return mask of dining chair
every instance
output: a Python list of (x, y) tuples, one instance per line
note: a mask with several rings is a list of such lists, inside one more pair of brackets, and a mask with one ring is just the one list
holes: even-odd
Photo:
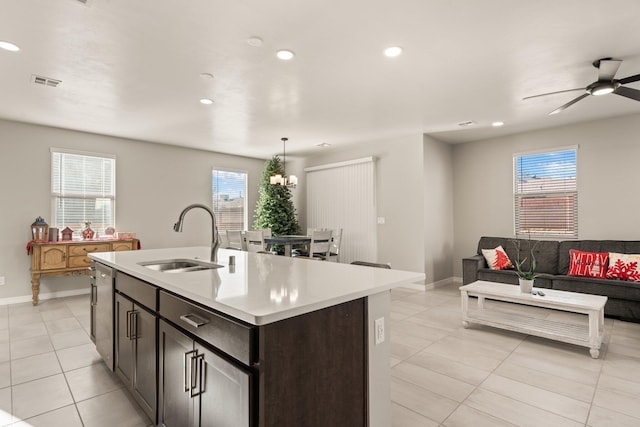
[(330, 248), (330, 252), (326, 261), (339, 262), (339, 254), (343, 230), (340, 228), (338, 229), (333, 229), (332, 234)]
[(293, 256), (307, 257), (311, 259), (322, 260), (326, 260), (330, 253), (332, 230), (313, 230), (310, 235), (311, 239), (308, 251), (304, 252), (292, 253)]
[(227, 242), (226, 249), (245, 250), (243, 246), (243, 241), (242, 232), (239, 230), (226, 230)]
[(261, 230), (256, 230), (254, 231), (245, 231), (246, 250), (249, 252), (264, 252), (264, 245), (265, 247), (263, 231)]

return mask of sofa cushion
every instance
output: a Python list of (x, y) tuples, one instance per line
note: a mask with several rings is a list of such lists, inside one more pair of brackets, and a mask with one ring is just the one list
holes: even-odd
[(636, 283), (625, 281), (606, 279), (600, 279), (584, 277), (564, 276), (556, 276), (553, 280), (553, 289), (590, 294), (601, 295), (616, 299), (640, 301), (640, 286)]
[[(501, 237), (481, 237), (478, 244), (478, 255), (482, 255), (482, 249), (490, 249), (499, 246), (503, 247), (509, 258), (513, 262), (518, 259), (522, 260), (526, 259), (522, 267), (523, 270), (529, 270), (531, 259), (529, 252), (529, 244), (534, 247), (533, 251), (537, 264), (536, 273), (554, 274), (558, 274), (558, 259), (559, 241), (549, 241), (507, 238)], [(520, 240), (520, 252), (519, 254), (515, 242)]]
[(606, 278), (609, 256), (609, 252), (585, 252), (572, 249), (570, 251), (570, 266), (568, 275), (572, 276)]
[(632, 282), (640, 282), (640, 270), (639, 266), (640, 262), (640, 255), (635, 254), (631, 254), (609, 253), (610, 258), (609, 267), (605, 276), (610, 279), (615, 279), (624, 280)]
[(569, 251), (572, 249), (589, 252), (610, 252), (634, 254), (640, 254), (640, 241), (599, 240), (580, 240), (578, 241), (563, 241), (559, 243), (558, 258), (558, 274), (567, 275), (569, 270), (570, 260), (570, 255)]
[(502, 246), (499, 246), (493, 249), (482, 249), (482, 253), (489, 267), (494, 270), (499, 270), (512, 269), (513, 265), (507, 254), (505, 252)]
[[(479, 280), (509, 284), (518, 285), (518, 277), (515, 270), (492, 270), (488, 268), (482, 268), (477, 271), (477, 280)], [(551, 275), (542, 274), (534, 279), (534, 287), (539, 288), (545, 288), (550, 289), (552, 286)]]

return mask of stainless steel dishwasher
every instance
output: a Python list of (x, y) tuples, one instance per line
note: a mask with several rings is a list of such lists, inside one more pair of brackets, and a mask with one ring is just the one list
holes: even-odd
[(92, 296), (92, 309), (94, 313), (95, 324), (92, 328), (95, 332), (95, 339), (96, 349), (103, 359), (109, 369), (114, 371), (114, 342), (113, 338), (114, 324), (113, 308), (114, 302), (114, 273), (113, 269), (104, 265), (99, 263), (95, 263), (95, 289)]

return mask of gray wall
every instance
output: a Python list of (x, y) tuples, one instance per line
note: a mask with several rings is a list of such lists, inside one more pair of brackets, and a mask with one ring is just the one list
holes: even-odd
[(423, 272), (425, 267), (425, 247), (421, 237), (424, 233), (423, 142), (422, 134), (374, 141), (361, 141), (342, 149), (326, 149), (316, 155), (306, 157), (306, 167), (315, 166), (370, 156), (376, 156), (376, 181), (377, 217), (385, 217), (385, 225), (377, 225), (378, 262), (391, 263), (393, 268), (414, 271)]
[(512, 153), (578, 145), (578, 167), (579, 239), (611, 239), (640, 240), (640, 225), (638, 214), (640, 210), (640, 199), (638, 195), (640, 151), (640, 114), (608, 119), (464, 144), (455, 145), (453, 149), (454, 179), (454, 276), (461, 277), (461, 258), (475, 253), (479, 237), (484, 235), (513, 236), (513, 204)]
[[(182, 209), (192, 203), (201, 203), (211, 206), (211, 170), (215, 167), (246, 171), (249, 175), (248, 196), (249, 224), (252, 224), (253, 211), (258, 195), (258, 186), (265, 160), (254, 159), (78, 132), (0, 120), (0, 195), (2, 199), (0, 218), (0, 276), (5, 276), (6, 285), (0, 287), (0, 299), (31, 295), (30, 274), (30, 257), (26, 255), (25, 246), (31, 237), (29, 226), (37, 216), (43, 216), (49, 223), (51, 218), (50, 199), (50, 147), (71, 149), (91, 152), (115, 154), (117, 158), (116, 167), (116, 226), (118, 230), (136, 232), (144, 248), (154, 248), (201, 245), (211, 245), (210, 218), (203, 210), (191, 211), (186, 220), (183, 233), (172, 232), (172, 226)], [(57, 277), (41, 280), (41, 293), (58, 292), (87, 287), (87, 278)]]
[(427, 284), (449, 279), (453, 276), (453, 265), (451, 261), (453, 254), (453, 237), (454, 233), (453, 212), (453, 149), (450, 144), (444, 143), (425, 135), (424, 140), (424, 228), (425, 273)]

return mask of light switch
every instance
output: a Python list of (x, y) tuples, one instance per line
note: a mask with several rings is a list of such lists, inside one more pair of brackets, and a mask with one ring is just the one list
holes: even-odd
[(384, 223), (385, 225), (385, 217), (377, 217), (377, 224), (383, 225)]

